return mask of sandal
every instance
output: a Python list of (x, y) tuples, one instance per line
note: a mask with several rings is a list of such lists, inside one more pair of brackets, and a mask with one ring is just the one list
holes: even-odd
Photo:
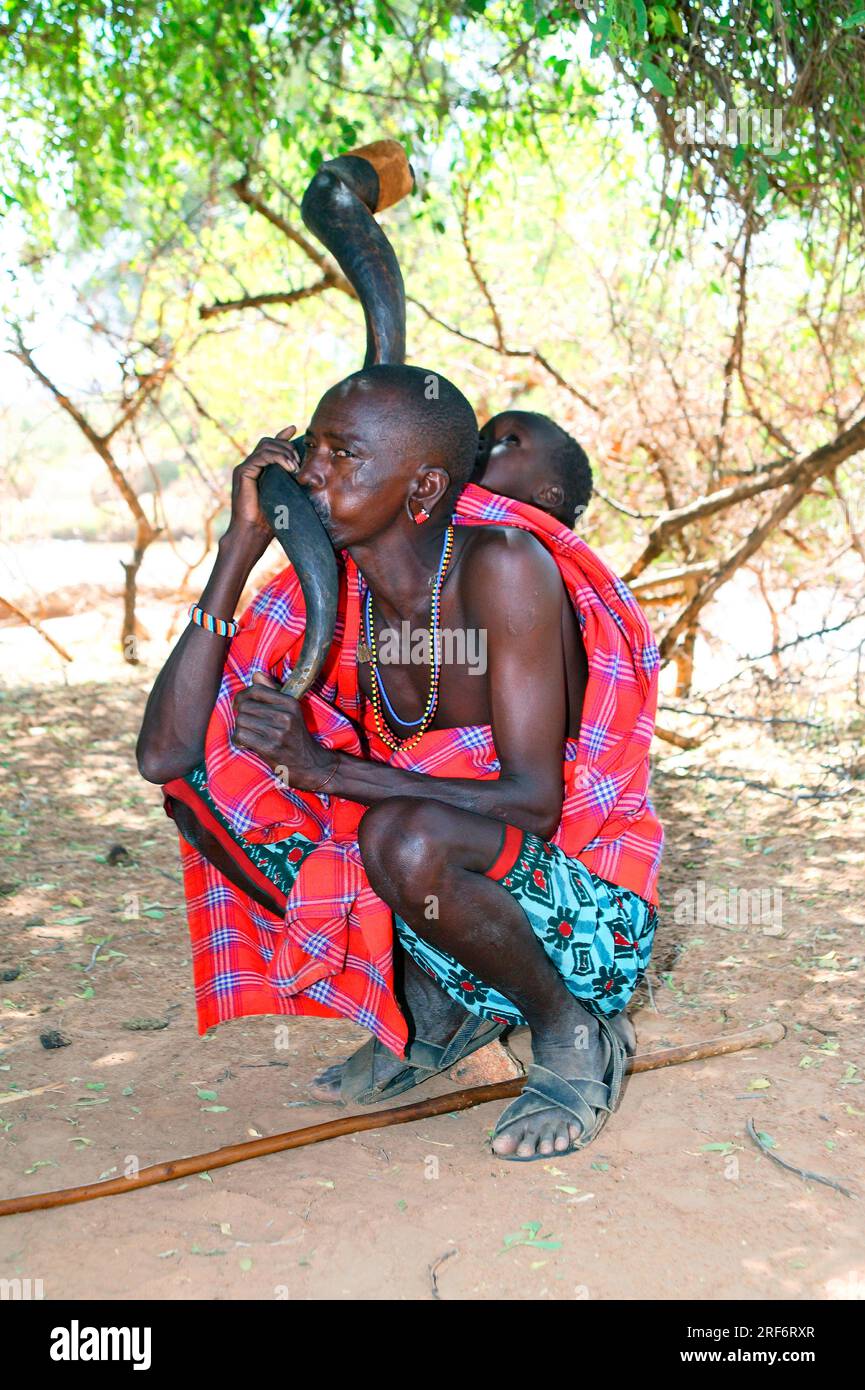
[(370, 1105), (396, 1096), (447, 1070), (457, 1062), (497, 1039), (505, 1030), (506, 1025), (479, 1020), (475, 1015), (469, 1015), (446, 1044), (437, 1044), (415, 1037), (408, 1050), (401, 1070), (384, 1082), (375, 1082), (375, 1061), (384, 1053), (392, 1054), (373, 1036), (347, 1060), (343, 1067), (339, 1096), (328, 1103), (343, 1106), (351, 1103)]
[(494, 1154), (500, 1160), (516, 1162), (557, 1159), (584, 1149), (596, 1138), (619, 1103), (625, 1074), (626, 1049), (623, 1040), (604, 1017), (598, 1017), (602, 1040), (607, 1042), (609, 1055), (603, 1079), (589, 1078), (565, 1079), (544, 1066), (532, 1065), (528, 1068), (525, 1086), (520, 1096), (505, 1109), (494, 1129), (492, 1139), (497, 1138), (517, 1122), (552, 1109), (564, 1111), (581, 1125), (581, 1135), (566, 1149), (520, 1157), (516, 1155)]

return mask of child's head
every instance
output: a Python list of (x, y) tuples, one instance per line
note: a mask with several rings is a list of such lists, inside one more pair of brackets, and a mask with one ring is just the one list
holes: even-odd
[(480, 430), (480, 450), (474, 481), (488, 489), (537, 507), (570, 528), (586, 508), (592, 494), (592, 471), (585, 453), (580, 444), (548, 417), (535, 412), (507, 411), (491, 418)]

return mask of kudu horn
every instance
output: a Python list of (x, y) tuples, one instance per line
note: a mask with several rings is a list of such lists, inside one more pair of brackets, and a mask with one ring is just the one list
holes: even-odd
[[(355, 290), (366, 317), (365, 366), (405, 361), (405, 295), (402, 277), (393, 249), (372, 215), (402, 199), (414, 186), (413, 174), (400, 144), (383, 139), (323, 163), (309, 184), (300, 206), (304, 224), (328, 249)], [(317, 676), (331, 644), (337, 609), (338, 573), (332, 545), (304, 489), (284, 470), (272, 465), (263, 471), (258, 490), (262, 508), (297, 574), (306, 606), (306, 626), (301, 653), (282, 689), (298, 699), (307, 692)]]

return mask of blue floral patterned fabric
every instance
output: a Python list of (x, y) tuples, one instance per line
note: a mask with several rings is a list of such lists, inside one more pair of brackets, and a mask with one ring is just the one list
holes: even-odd
[[(634, 892), (606, 882), (558, 848), (533, 835), (522, 835), (513, 864), (490, 873), (520, 904), (534, 932), (568, 989), (590, 1012), (610, 1017), (624, 1010), (648, 964), (657, 922), (657, 910)], [(455, 1000), (478, 1016), (514, 1025), (526, 1023), (513, 1002), (459, 964), (454, 957), (421, 938), (397, 915), (394, 922), (401, 943), (411, 958)]]

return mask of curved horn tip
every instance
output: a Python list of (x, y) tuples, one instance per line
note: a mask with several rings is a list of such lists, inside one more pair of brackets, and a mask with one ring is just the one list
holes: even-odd
[(379, 195), (375, 211), (380, 212), (393, 205), (414, 190), (416, 181), (404, 148), (398, 141), (386, 138), (353, 149), (345, 153), (351, 156), (365, 159), (376, 171), (379, 181)]

